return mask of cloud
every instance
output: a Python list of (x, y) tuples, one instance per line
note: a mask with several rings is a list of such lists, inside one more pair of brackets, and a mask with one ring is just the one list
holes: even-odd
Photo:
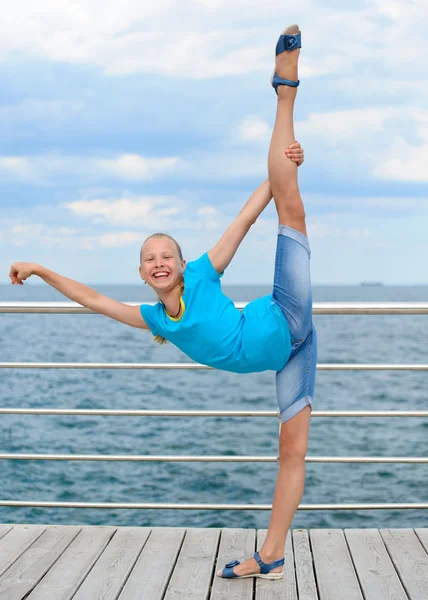
[(155, 179), (166, 172), (170, 172), (176, 168), (179, 163), (178, 157), (154, 159), (148, 159), (135, 154), (124, 154), (114, 159), (97, 159), (94, 164), (100, 171), (104, 171), (111, 175), (114, 175), (122, 179), (131, 181), (133, 180), (138, 181)]
[(107, 199), (80, 200), (63, 205), (77, 216), (91, 219), (95, 223), (107, 223), (111, 225), (126, 225), (132, 227), (142, 226), (146, 228), (155, 228), (162, 224), (163, 226), (173, 217), (180, 213), (182, 207), (176, 206), (181, 203), (174, 197), (150, 197)]
[(428, 143), (418, 147), (412, 145), (402, 138), (396, 138), (395, 142), (389, 149), (383, 161), (373, 170), (373, 176), (383, 179), (394, 181), (421, 183), (428, 183), (428, 172), (427, 168), (428, 160)]
[(411, 105), (404, 105), (397, 107), (385, 106), (312, 113), (304, 120), (295, 123), (296, 136), (307, 150), (307, 158), (320, 148), (320, 141), (324, 150), (319, 155), (317, 166), (337, 180), (359, 181), (371, 174), (373, 178), (395, 181), (422, 183), (428, 182), (428, 171), (426, 167), (428, 159), (428, 110)]
[(405, 196), (401, 195), (393, 196), (351, 196), (345, 195), (339, 196), (332, 194), (305, 194), (304, 199), (309, 215), (315, 211), (329, 211), (333, 210), (337, 212), (347, 213), (351, 210), (356, 213), (373, 215), (375, 213), (394, 218), (410, 212), (414, 215), (421, 215), (426, 213), (428, 209), (428, 193), (424, 196)]
[(210, 206), (205, 206), (198, 209), (197, 212), (200, 215), (216, 215), (220, 212), (214, 207)]
[[(126, 227), (132, 230), (138, 229), (137, 233), (141, 238), (141, 231), (195, 231), (202, 232), (219, 230), (219, 233), (229, 225), (233, 217), (229, 217), (213, 206), (207, 205), (196, 207), (176, 196), (125, 196), (121, 198), (91, 199), (84, 199), (64, 204), (66, 209), (81, 220), (85, 220), (86, 224), (117, 227)], [(100, 243), (105, 243), (101, 238), (96, 236)], [(95, 237), (90, 236), (91, 244)], [(132, 241), (131, 236), (128, 241)]]
[(257, 141), (265, 141), (270, 138), (272, 130), (267, 122), (256, 115), (248, 115), (236, 128), (236, 136), (238, 141), (248, 142)]
[(97, 236), (93, 236), (81, 237), (79, 241), (80, 246), (85, 249), (92, 249), (96, 247), (113, 248), (118, 248), (137, 243), (141, 243), (142, 237), (140, 233), (134, 232), (125, 231), (121, 232), (117, 232), (109, 233)]
[(381, 158), (380, 164), (374, 169), (373, 174), (374, 177), (395, 181), (422, 183), (428, 183), (428, 110), (418, 109), (413, 109), (408, 111), (409, 115), (414, 121), (420, 138), (423, 143), (411, 144), (403, 136), (397, 136), (391, 145)]
[[(149, 73), (155, 75), (199, 79), (264, 72), (272, 66), (272, 46), (278, 33), (278, 16), (285, 13), (282, 0), (271, 0), (261, 3), (255, 0), (233, 3), (216, 0), (183, 0), (178, 3), (173, 0), (128, 0), (124, 3), (103, 3), (99, 0), (69, 2), (65, 0), (40, 0), (35, 4), (29, 0), (17, 0), (4, 8), (0, 25), (0, 56), (5, 60), (14, 54), (40, 57), (53, 61), (99, 66), (109, 75), (123, 75), (133, 73)], [(305, 78), (337, 73), (352, 73), (358, 64), (363, 65), (372, 57), (396, 72), (397, 65), (416, 70), (414, 48), (418, 48), (421, 56), (426, 55), (428, 45), (423, 24), (428, 11), (424, 0), (392, 0), (387, 5), (381, 0), (361, 4), (354, 9), (340, 11), (319, 0), (303, 0), (294, 8), (293, 18), (302, 23), (306, 54), (301, 73)], [(404, 39), (412, 39), (412, 44), (396, 43)]]
[(16, 156), (4, 156), (0, 158), (0, 173), (7, 175), (15, 179), (23, 179), (35, 183), (40, 180), (39, 174), (37, 172), (34, 168), (34, 166), (28, 158)]
[(0, 239), (3, 244), (14, 247), (33, 247), (40, 244), (47, 247), (58, 246), (74, 246), (79, 235), (78, 229), (62, 226), (63, 225), (54, 226), (44, 223), (30, 220), (23, 210), (23, 214), (19, 216), (17, 220), (9, 218), (0, 220)]
[(129, 154), (125, 153), (108, 158), (63, 155), (59, 154), (50, 154), (31, 156), (0, 156), (0, 172), (11, 179), (36, 184), (48, 184), (52, 179), (65, 176), (104, 180), (106, 176), (115, 179), (131, 181), (150, 181), (158, 178), (165, 174), (174, 172), (180, 164), (179, 157), (148, 158), (135, 154)]
[(381, 107), (358, 109), (336, 110), (327, 112), (309, 113), (308, 117), (303, 121), (297, 121), (294, 125), (300, 136), (305, 136), (309, 138), (314, 136), (322, 138), (324, 142), (334, 146), (344, 141), (351, 141), (354, 143), (356, 139), (367, 138), (371, 138), (383, 131), (387, 125), (389, 121), (400, 118), (403, 114), (403, 108)]
[[(370, 230), (366, 227), (361, 228), (359, 227), (345, 227), (329, 222), (325, 219), (321, 220), (316, 220), (307, 224), (308, 237), (311, 239), (320, 239), (328, 237), (341, 238), (347, 238), (345, 239), (354, 238), (354, 239), (361, 238), (368, 238), (371, 234)], [(329, 217), (334, 219), (334, 216)]]

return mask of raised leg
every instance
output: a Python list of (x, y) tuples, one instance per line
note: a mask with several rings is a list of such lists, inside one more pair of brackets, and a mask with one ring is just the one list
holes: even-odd
[[(295, 141), (293, 121), (294, 104), (297, 92), (297, 88), (281, 85), (278, 89), (278, 97), (276, 118), (272, 135), (268, 158), (268, 166), (269, 178), (280, 224), (294, 228), (306, 235), (305, 214), (303, 203), (299, 192), (297, 172), (297, 165), (285, 155), (285, 149)], [(276, 71), (281, 78), (297, 81), (298, 77), (298, 61), (300, 48), (289, 52), (283, 52), (276, 57)], [(298, 33), (298, 26), (293, 26), (285, 30), (287, 34)]]
[[(282, 424), (279, 439), (279, 467), (268, 531), (264, 544), (259, 550), (260, 559), (266, 563), (271, 563), (283, 557), (286, 538), (293, 518), (303, 495), (305, 478), (305, 458), (307, 450), (311, 407), (307, 406), (293, 417)], [(305, 213), (297, 182), (297, 165), (285, 155), (285, 149), (295, 141), (293, 122), (293, 111), (297, 88), (281, 85), (278, 89), (278, 98), (276, 118), (269, 151), (268, 161), (269, 179), (278, 214), (279, 223), (297, 230), (306, 235)], [(298, 59), (300, 49), (284, 52), (276, 57), (276, 71), (280, 78), (298, 81), (297, 71)], [(257, 562), (253, 557), (232, 568), (236, 575), (247, 575), (261, 571)], [(290, 34), (297, 33), (299, 28), (290, 27), (285, 33)], [(283, 571), (281, 566), (270, 571), (274, 573)]]

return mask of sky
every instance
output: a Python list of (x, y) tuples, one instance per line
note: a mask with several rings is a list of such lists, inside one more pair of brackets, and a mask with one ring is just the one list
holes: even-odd
[[(427, 284), (428, 225), (428, 3), (424, 0), (300, 0), (295, 6), (278, 0), (143, 0), (15, 0), (2, 8), (0, 31), (0, 283), (7, 283), (10, 266), (14, 261), (31, 261), (87, 284), (138, 284), (139, 247), (147, 235), (162, 230), (177, 238), (188, 261), (213, 247), (255, 188), (267, 177), (267, 156), (277, 99), (269, 83), (278, 35), (289, 23), (299, 23), (302, 33), (299, 75), (301, 81), (295, 107), (295, 133), (305, 152), (305, 162), (299, 169), (299, 183), (306, 210), (313, 284), (357, 284), (362, 281), (381, 281), (387, 284)], [(247, 235), (222, 280), (228, 284), (267, 284), (272, 282), (278, 218), (272, 201)]]

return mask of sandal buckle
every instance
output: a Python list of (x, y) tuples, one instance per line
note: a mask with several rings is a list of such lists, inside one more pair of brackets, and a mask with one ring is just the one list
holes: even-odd
[(226, 564), (226, 568), (233, 568), (233, 567), (238, 565), (239, 564), (240, 564), (238, 560), (233, 560), (235, 561), (232, 561)]

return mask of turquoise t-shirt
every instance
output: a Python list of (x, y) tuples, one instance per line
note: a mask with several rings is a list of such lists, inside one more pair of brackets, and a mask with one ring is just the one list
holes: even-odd
[(239, 373), (257, 372), (267, 370), (280, 371), (285, 365), (290, 355), (291, 347), (290, 335), (287, 321), (281, 310), (273, 301), (271, 295), (262, 297), (247, 304), (242, 313), (235, 307), (231, 299), (224, 295), (221, 289), (220, 276), (214, 268), (207, 252), (197, 260), (187, 263), (184, 272), (184, 292), (182, 298), (182, 313), (179, 319), (172, 319), (166, 312), (164, 305), (160, 302), (154, 305), (142, 304), (140, 308), (142, 316), (149, 327), (153, 335), (160, 335), (171, 342), (196, 362), (227, 371)]

